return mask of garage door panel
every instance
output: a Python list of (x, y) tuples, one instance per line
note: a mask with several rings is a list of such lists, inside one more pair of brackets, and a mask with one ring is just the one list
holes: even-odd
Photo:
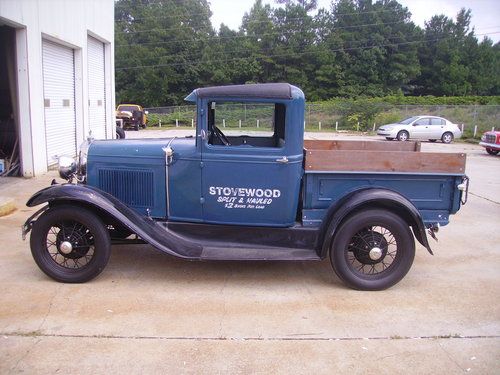
[(89, 100), (88, 104), (89, 110), (89, 127), (92, 132), (93, 137), (97, 139), (106, 139), (106, 104), (105, 99), (106, 95), (105, 88), (105, 65), (104, 44), (95, 38), (88, 36), (87, 51), (88, 90)]
[(43, 79), (45, 124), (46, 138), (47, 160), (49, 166), (54, 164), (58, 161), (53, 156), (68, 155), (72, 156), (76, 155), (76, 128), (75, 95), (74, 52), (71, 48), (65, 47), (43, 39), (42, 45), (43, 57)]

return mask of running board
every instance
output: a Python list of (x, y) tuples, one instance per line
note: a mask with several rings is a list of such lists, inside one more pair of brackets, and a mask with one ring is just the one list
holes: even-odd
[(204, 246), (201, 255), (200, 260), (227, 260), (236, 261), (240, 260), (244, 261), (255, 260), (262, 260), (266, 261), (270, 260), (285, 261), (314, 261), (321, 260), (316, 251), (312, 249), (302, 249), (273, 247), (234, 247), (212, 246)]

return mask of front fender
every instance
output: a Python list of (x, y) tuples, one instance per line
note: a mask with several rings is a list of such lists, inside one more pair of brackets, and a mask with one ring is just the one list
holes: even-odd
[(149, 217), (143, 216), (131, 209), (113, 196), (97, 188), (85, 185), (65, 184), (53, 185), (41, 190), (33, 195), (27, 202), (27, 206), (31, 207), (46, 203), (50, 205), (59, 204), (64, 204), (75, 205), (76, 208), (81, 207), (89, 208), (100, 216), (106, 216), (111, 218), (122, 225), (159, 250), (178, 257), (194, 259), (199, 258), (202, 252), (202, 246), (184, 237), (174, 233)]
[(350, 214), (356, 211), (366, 208), (383, 208), (394, 212), (400, 216), (412, 227), (414, 235), (421, 244), (433, 255), (431, 248), (427, 239), (426, 230), (423, 220), (417, 208), (406, 198), (397, 192), (391, 190), (378, 188), (368, 188), (355, 191), (351, 193), (331, 206), (328, 211), (321, 232), (324, 236), (320, 239), (321, 249), (321, 257), (325, 257), (327, 254), (337, 229), (345, 218)]

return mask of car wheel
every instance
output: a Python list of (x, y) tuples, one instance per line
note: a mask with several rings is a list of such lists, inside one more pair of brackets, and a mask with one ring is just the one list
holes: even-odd
[(430, 140), (428, 141), (433, 143), (437, 141), (436, 139), (428, 139)]
[(135, 124), (134, 126), (134, 130), (137, 131), (139, 131), (139, 127), (140, 129), (139, 124)]
[(390, 137), (386, 137), (386, 140), (391, 141), (395, 138)]
[(404, 131), (400, 131), (397, 135), (397, 139), (400, 141), (407, 141), (409, 138), (409, 133), (407, 131), (403, 130)]
[(486, 148), (487, 153), (491, 155), (497, 155), (499, 152), (499, 150), (494, 150), (490, 148)]
[(415, 253), (415, 245), (412, 233), (408, 225), (402, 218), (387, 210), (371, 209), (358, 212), (351, 216), (338, 228), (330, 250), (330, 260), (335, 273), (351, 288), (362, 290), (381, 290), (391, 287), (401, 280), (408, 272), (413, 262)]
[(110, 244), (110, 237), (107, 229), (98, 216), (86, 209), (74, 206), (59, 206), (45, 211), (34, 223), (30, 241), (32, 255), (36, 263), (45, 274), (60, 282), (71, 283), (80, 283), (88, 281), (100, 274), (105, 267), (109, 259), (111, 251)]
[(454, 138), (452, 133), (450, 132), (445, 132), (442, 136), (441, 140), (442, 140), (443, 143), (448, 144), (452, 142)]
[(122, 128), (118, 127), (116, 127), (116, 139), (125, 139), (125, 132)]

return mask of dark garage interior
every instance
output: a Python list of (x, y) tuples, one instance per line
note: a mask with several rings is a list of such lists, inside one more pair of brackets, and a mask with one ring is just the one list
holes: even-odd
[(17, 123), (17, 94), (15, 44), (15, 29), (3, 24), (0, 28), (0, 176), (16, 176), (20, 174), (21, 168), (19, 147), (20, 148)]

